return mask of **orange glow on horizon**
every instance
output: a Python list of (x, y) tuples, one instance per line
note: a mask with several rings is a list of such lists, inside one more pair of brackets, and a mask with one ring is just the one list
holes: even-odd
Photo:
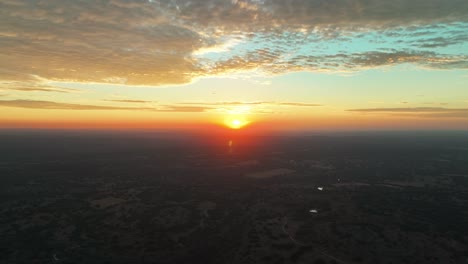
[[(108, 112), (101, 114), (97, 113), (92, 116), (85, 115), (81, 113), (74, 115), (68, 110), (66, 118), (62, 115), (66, 111), (54, 111), (52, 116), (37, 115), (33, 117), (25, 115), (21, 110), (17, 112), (0, 117), (0, 129), (9, 128), (73, 129), (112, 129), (121, 130), (132, 129), (200, 131), (222, 133), (228, 130), (235, 132), (246, 132), (289, 131), (312, 130), (316, 131), (325, 130), (368, 130), (372, 129), (383, 130), (408, 129), (443, 129), (450, 127), (461, 129), (468, 129), (467, 123), (455, 118), (445, 120), (425, 119), (419, 119), (415, 117), (402, 118), (398, 116), (357, 116), (317, 116), (313, 118), (300, 116), (271, 118), (265, 117), (261, 118), (249, 115), (248, 119), (243, 115), (228, 115), (223, 118), (216, 116), (206, 116), (198, 118), (182, 115), (177, 119), (144, 116), (137, 118), (123, 117), (120, 110), (118, 116)], [(46, 112), (43, 110), (36, 113)], [(395, 127), (397, 121), (399, 126)]]

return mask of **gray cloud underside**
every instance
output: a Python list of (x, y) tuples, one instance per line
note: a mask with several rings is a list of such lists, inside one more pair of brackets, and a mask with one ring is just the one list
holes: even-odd
[(468, 118), (468, 108), (454, 108), (432, 107), (416, 107), (412, 108), (370, 108), (356, 109), (352, 109), (346, 110), (352, 112), (367, 113), (388, 114), (404, 116), (413, 116), (429, 118)]
[(221, 26), (227, 29), (239, 30), (237, 29), (256, 31), (260, 29), (270, 29), (298, 27), (311, 27), (323, 25), (342, 26), (368, 26), (412, 24), (419, 23), (431, 23), (435, 21), (466, 21), (468, 12), (468, 3), (463, 0), (396, 0), (392, 1), (378, 0), (369, 1), (365, 0), (336, 0), (330, 1), (312, 0), (201, 0), (168, 0), (159, 2), (161, 7), (173, 11), (174, 15), (179, 16), (184, 20), (203, 26)]
[[(259, 69), (275, 74), (299, 70), (358, 70), (362, 68), (407, 62), (435, 68), (448, 69), (467, 68), (467, 58), (463, 55), (458, 56), (408, 50), (402, 51), (370, 51), (359, 54), (342, 54), (285, 58), (285, 52), (280, 44), (274, 49), (264, 49), (219, 60), (206, 62), (193, 56), (194, 51), (219, 45), (224, 35), (239, 34), (248, 39), (261, 35), (272, 43), (281, 38), (289, 45), (300, 45), (295, 37), (286, 37), (284, 33), (302, 30), (324, 38), (346, 38), (345, 32), (361, 32), (400, 28), (410, 31), (413, 25), (427, 25), (436, 27), (435, 23), (468, 22), (468, 1), (464, 0), (335, 0), (331, 1), (313, 0), (162, 0), (155, 1), (139, 0), (100, 0), (96, 1), (74, 0), (1, 0), (0, 8), (0, 79), (23, 81), (35, 75), (51, 80), (149, 85), (180, 84), (189, 82), (194, 78), (233, 71)], [(428, 33), (426, 42), (417, 44), (419, 48), (431, 49), (466, 42), (466, 33), (454, 33), (453, 37), (447, 39), (435, 38)]]
[(422, 42), (416, 43), (413, 44), (416, 45), (422, 48), (433, 48), (446, 47), (448, 46), (460, 44), (468, 42), (468, 32), (460, 32), (455, 35), (456, 36), (450, 37), (440, 37), (430, 38), (424, 39)]
[(50, 101), (22, 100), (0, 100), (0, 107), (14, 107), (18, 108), (41, 109), (71, 110), (120, 110), (143, 111), (166, 112), (204, 112), (212, 109), (208, 107), (194, 106), (188, 106), (166, 105), (162, 105), (155, 108), (143, 107), (129, 107), (111, 106), (91, 105), (87, 105), (66, 103), (62, 103)]

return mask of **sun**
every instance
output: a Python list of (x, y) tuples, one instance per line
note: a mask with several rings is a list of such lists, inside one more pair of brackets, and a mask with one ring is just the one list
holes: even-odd
[(230, 128), (235, 129), (240, 129), (244, 125), (242, 121), (238, 119), (233, 119), (233, 121), (232, 119), (228, 125)]
[(233, 119), (231, 123), (232, 127), (239, 127), (243, 124), (242, 123), (240, 120), (236, 119), (234, 121)]
[(225, 121), (226, 126), (232, 129), (240, 129), (247, 125), (249, 122), (247, 120), (239, 118), (232, 118), (234, 119), (229, 119)]

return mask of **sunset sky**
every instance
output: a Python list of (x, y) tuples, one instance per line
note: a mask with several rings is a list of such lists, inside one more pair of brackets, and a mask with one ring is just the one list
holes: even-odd
[(235, 120), (248, 126), (269, 129), (316, 130), (339, 129), (468, 129), (468, 1), (464, 0), (165, 0), (0, 0), (0, 127), (81, 128), (183, 128), (230, 124)]

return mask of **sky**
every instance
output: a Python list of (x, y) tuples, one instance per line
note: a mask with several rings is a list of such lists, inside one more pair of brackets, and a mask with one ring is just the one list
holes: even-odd
[(235, 128), (246, 127), (281, 130), (311, 130), (468, 129), (468, 0), (168, 0), (0, 0), (0, 128), (145, 128), (166, 129), (209, 128), (216, 126)]

